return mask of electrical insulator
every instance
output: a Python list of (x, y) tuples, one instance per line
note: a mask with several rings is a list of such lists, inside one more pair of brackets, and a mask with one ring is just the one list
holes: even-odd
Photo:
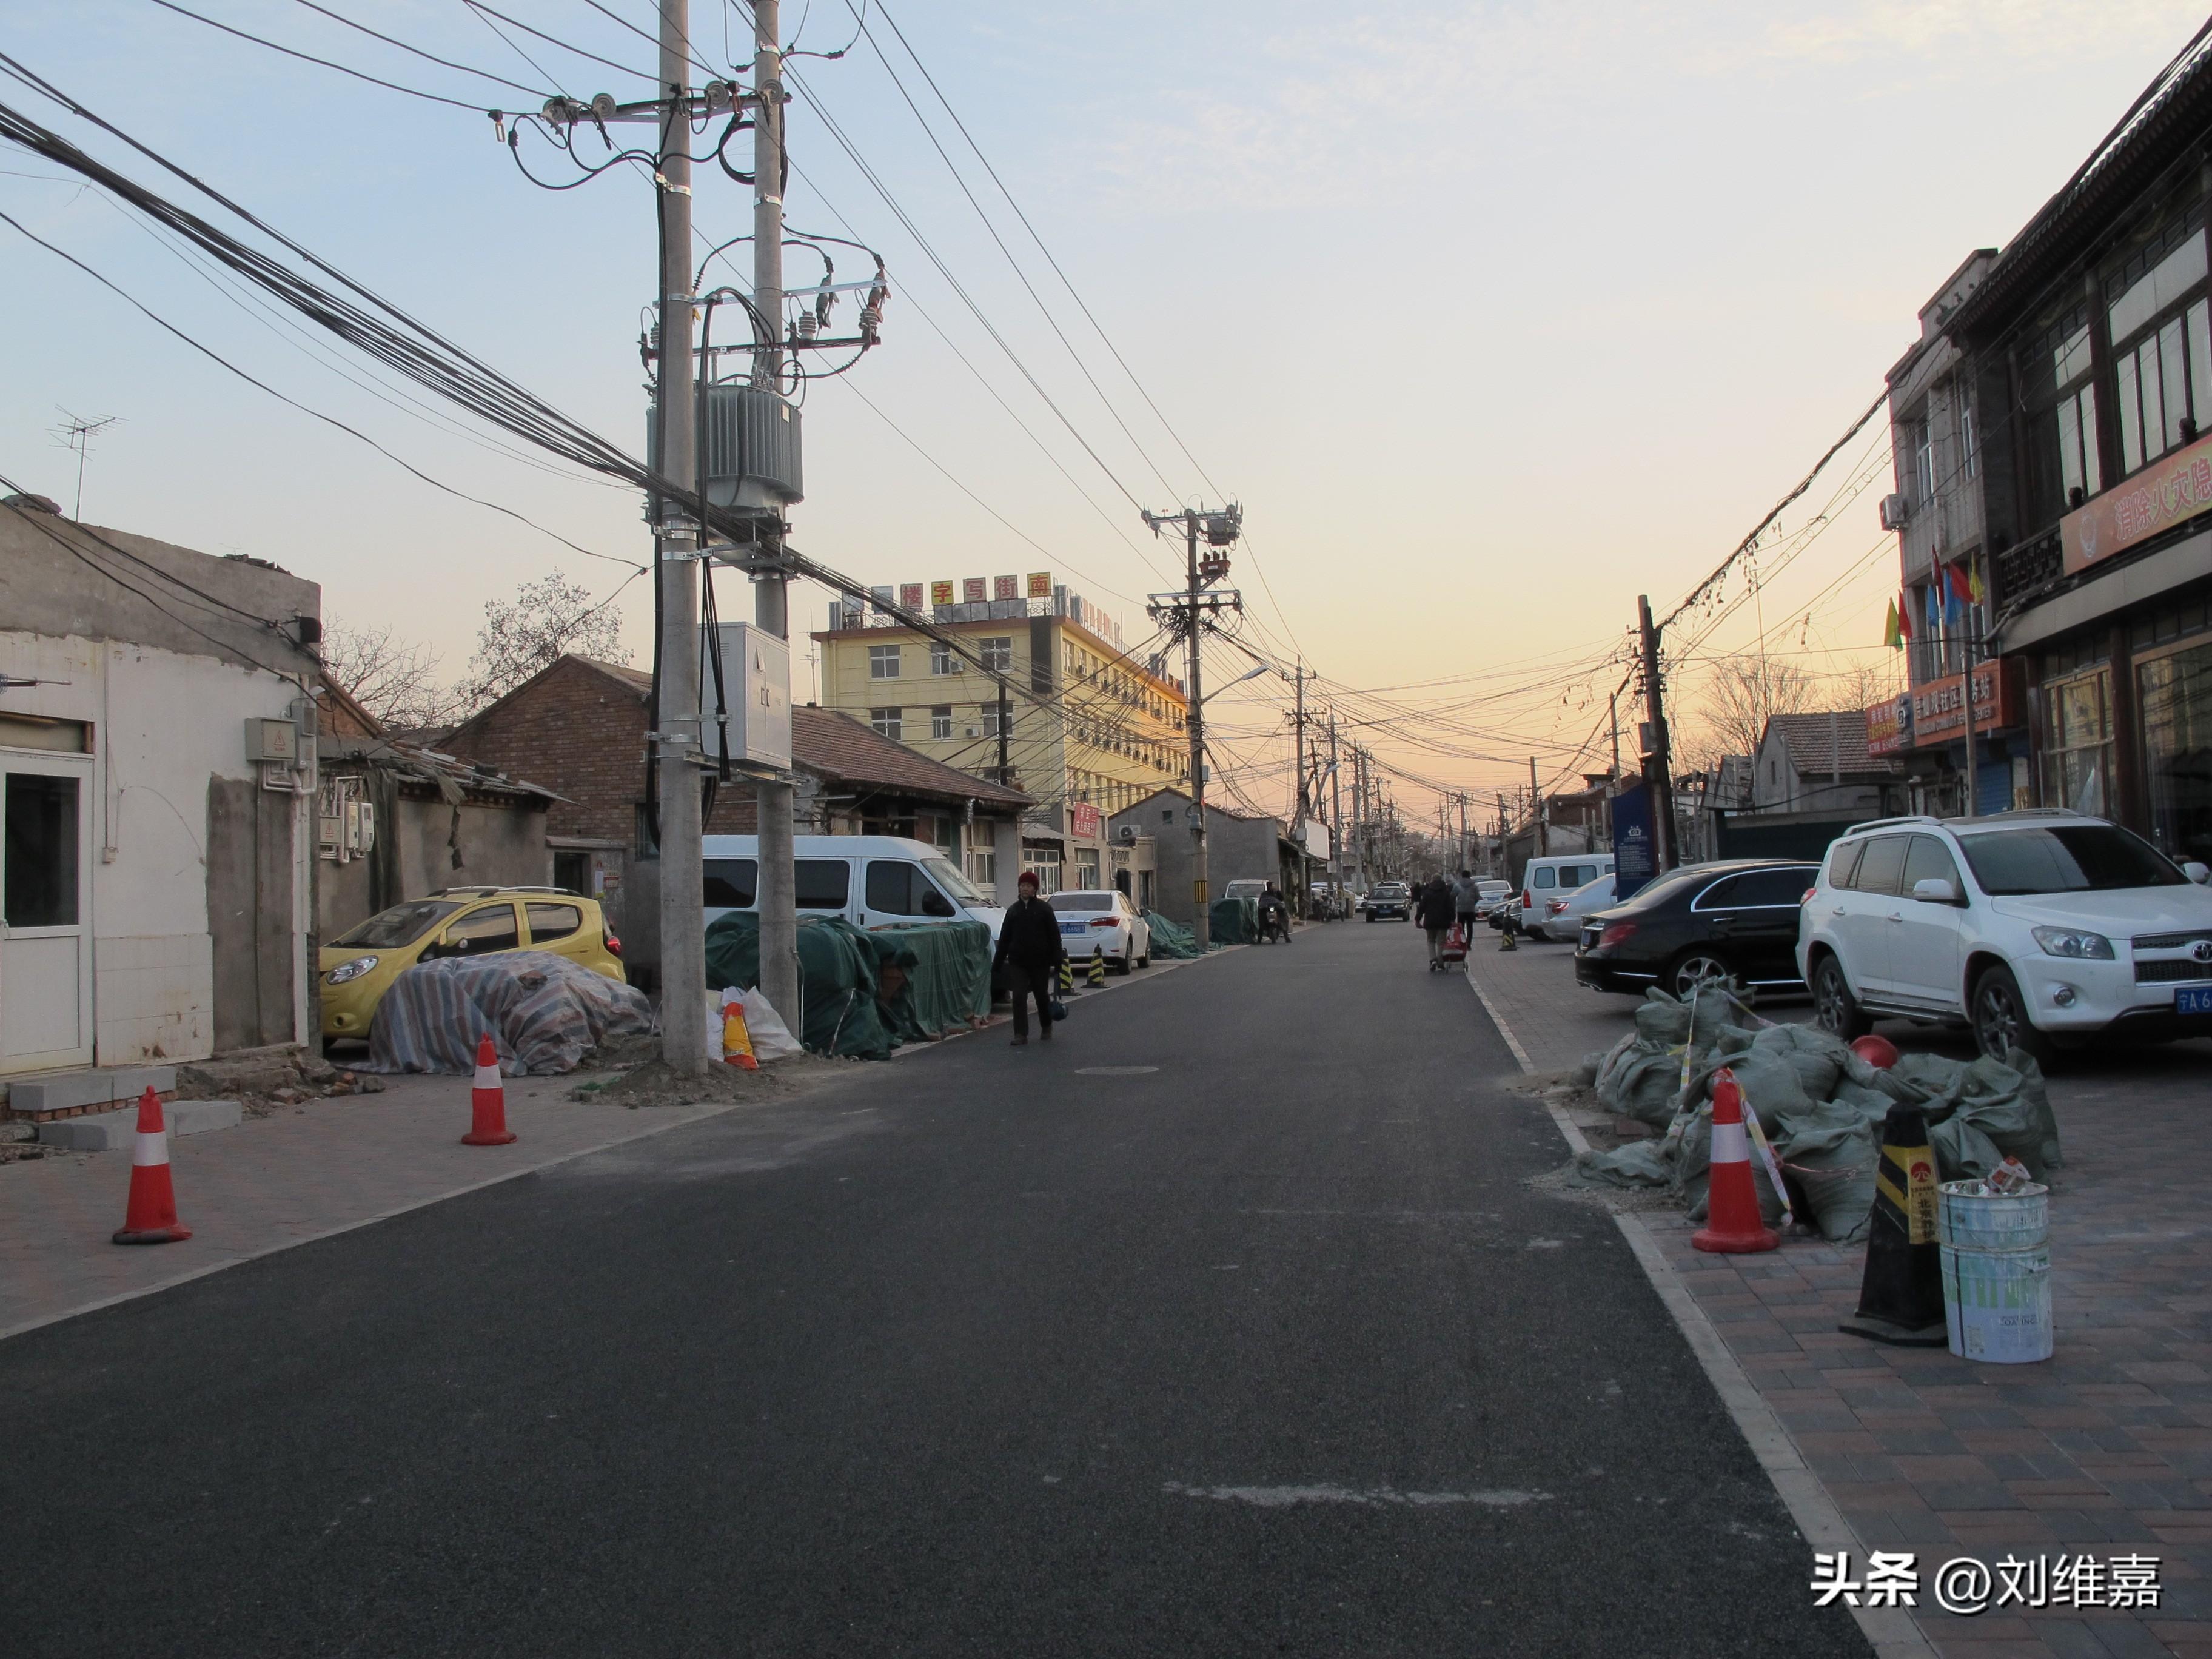
[(590, 110), (594, 118), (602, 122), (615, 118), (618, 112), (618, 104), (611, 94), (604, 92), (594, 96), (590, 102)]
[(797, 335), (802, 343), (810, 343), (817, 337), (819, 325), (817, 318), (811, 310), (799, 312), (796, 322)]

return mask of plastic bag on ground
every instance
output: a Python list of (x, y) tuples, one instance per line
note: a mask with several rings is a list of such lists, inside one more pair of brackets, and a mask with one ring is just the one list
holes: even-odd
[(762, 992), (750, 987), (742, 992), (741, 1001), (757, 1060), (763, 1063), (803, 1054), (804, 1049)]

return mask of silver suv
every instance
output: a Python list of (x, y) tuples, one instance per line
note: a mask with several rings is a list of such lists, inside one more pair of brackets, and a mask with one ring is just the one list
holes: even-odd
[(2200, 862), (2179, 866), (2124, 828), (2067, 811), (2037, 808), (1972, 818), (1897, 817), (1855, 825), (1832, 845), (1800, 913), (1797, 957), (1823, 1028), (1846, 1040), (1864, 1033), (1873, 1014), (1970, 1024), (1981, 1053), (1996, 1059), (2015, 1048), (2047, 1064), (2061, 1041), (2123, 1034), (2151, 1040), (2212, 1034), (2212, 873)]

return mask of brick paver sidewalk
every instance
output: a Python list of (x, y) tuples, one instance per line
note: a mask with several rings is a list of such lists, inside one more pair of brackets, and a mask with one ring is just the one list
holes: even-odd
[[(2212, 1659), (2212, 1236), (2201, 1193), (2212, 1086), (2212, 1044), (2197, 1042), (2086, 1057), (2051, 1081), (2068, 1164), (2053, 1182), (2051, 1243), (2057, 1347), (2052, 1361), (2020, 1367), (1970, 1364), (1940, 1350), (1893, 1349), (1839, 1334), (1835, 1325), (1856, 1305), (1864, 1254), (1798, 1234), (1767, 1255), (1717, 1258), (1692, 1249), (1687, 1223), (1666, 1213), (1642, 1218), (1667, 1260), (1850, 1524), (1863, 1546), (1851, 1576), (1863, 1578), (1866, 1549), (1917, 1553), (1922, 1575), (1919, 1626), (1945, 1659), (2092, 1659), (2160, 1653)], [(1523, 945), (1516, 953), (1471, 952), (1470, 976), (1540, 1073), (1565, 1071), (1627, 1031), (1633, 1003), (1576, 988), (1566, 948)], [(1936, 1608), (1929, 1581), (1937, 1565), (1960, 1555), (1988, 1563), (2159, 1557), (2159, 1605), (2124, 1610), (2051, 1595), (2041, 1608), (2010, 1605), (1960, 1618)], [(1882, 1028), (1899, 1045), (1965, 1054), (1955, 1038), (1900, 1024)], [(1766, 1010), (1774, 1018), (1806, 1018), (1802, 1004)], [(2081, 1591), (2109, 1604), (2110, 1578)]]
[(519, 1139), (505, 1147), (468, 1147), (458, 1143), (470, 1124), (470, 1078), (392, 1077), (381, 1094), (319, 1099), (222, 1131), (169, 1140), (180, 1219), (195, 1235), (185, 1243), (130, 1249), (110, 1243), (123, 1218), (131, 1167), (128, 1151), (69, 1155), (0, 1165), (0, 1337), (124, 1297), (152, 1290), (613, 1144), (732, 1109), (727, 1102), (631, 1109), (616, 1103), (566, 1099), (574, 1078), (507, 1079), (507, 1117)]

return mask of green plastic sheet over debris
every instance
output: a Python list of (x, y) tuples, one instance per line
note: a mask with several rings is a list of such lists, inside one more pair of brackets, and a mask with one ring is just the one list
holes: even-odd
[[(1968, 1063), (1923, 1054), (1905, 1055), (1888, 1071), (1874, 1067), (1835, 1037), (1812, 1027), (1767, 1023), (1726, 988), (1700, 990), (1694, 1009), (1654, 988), (1636, 1013), (1637, 1031), (1583, 1066), (1606, 1109), (1659, 1130), (1658, 1137), (1577, 1156), (1577, 1168), (1587, 1178), (1618, 1186), (1665, 1188), (1698, 1219), (1704, 1216), (1708, 1176), (1711, 1079), (1725, 1066), (1735, 1077), (1773, 1146), (1796, 1213), (1837, 1243), (1863, 1240), (1870, 1214), (1880, 1127), (1892, 1103), (1918, 1105), (1925, 1115), (1942, 1181), (1987, 1176), (2008, 1155), (2018, 1158), (2038, 1179), (2063, 1162), (2057, 1129), (2041, 1073), (2032, 1059), (2015, 1049), (2002, 1064), (1980, 1057)], [(1753, 1158), (1754, 1185), (1770, 1224), (1783, 1212), (1761, 1159)]]
[(1154, 911), (1146, 910), (1141, 913), (1149, 927), (1150, 952), (1156, 958), (1175, 960), (1196, 958), (1200, 954), (1191, 932)]
[[(930, 1039), (951, 1030), (967, 1029), (969, 1013), (988, 1014), (992, 941), (988, 926), (970, 921), (863, 931), (840, 918), (801, 918), (797, 928), (803, 1015), (799, 1039), (812, 1053), (882, 1060), (903, 1042)], [(709, 988), (759, 984), (759, 927), (757, 913), (739, 911), (720, 917), (706, 932), (706, 966)]]
[(1214, 901), (1210, 907), (1211, 942), (1217, 945), (1249, 945), (1259, 941), (1258, 902), (1251, 898), (1224, 898)]

